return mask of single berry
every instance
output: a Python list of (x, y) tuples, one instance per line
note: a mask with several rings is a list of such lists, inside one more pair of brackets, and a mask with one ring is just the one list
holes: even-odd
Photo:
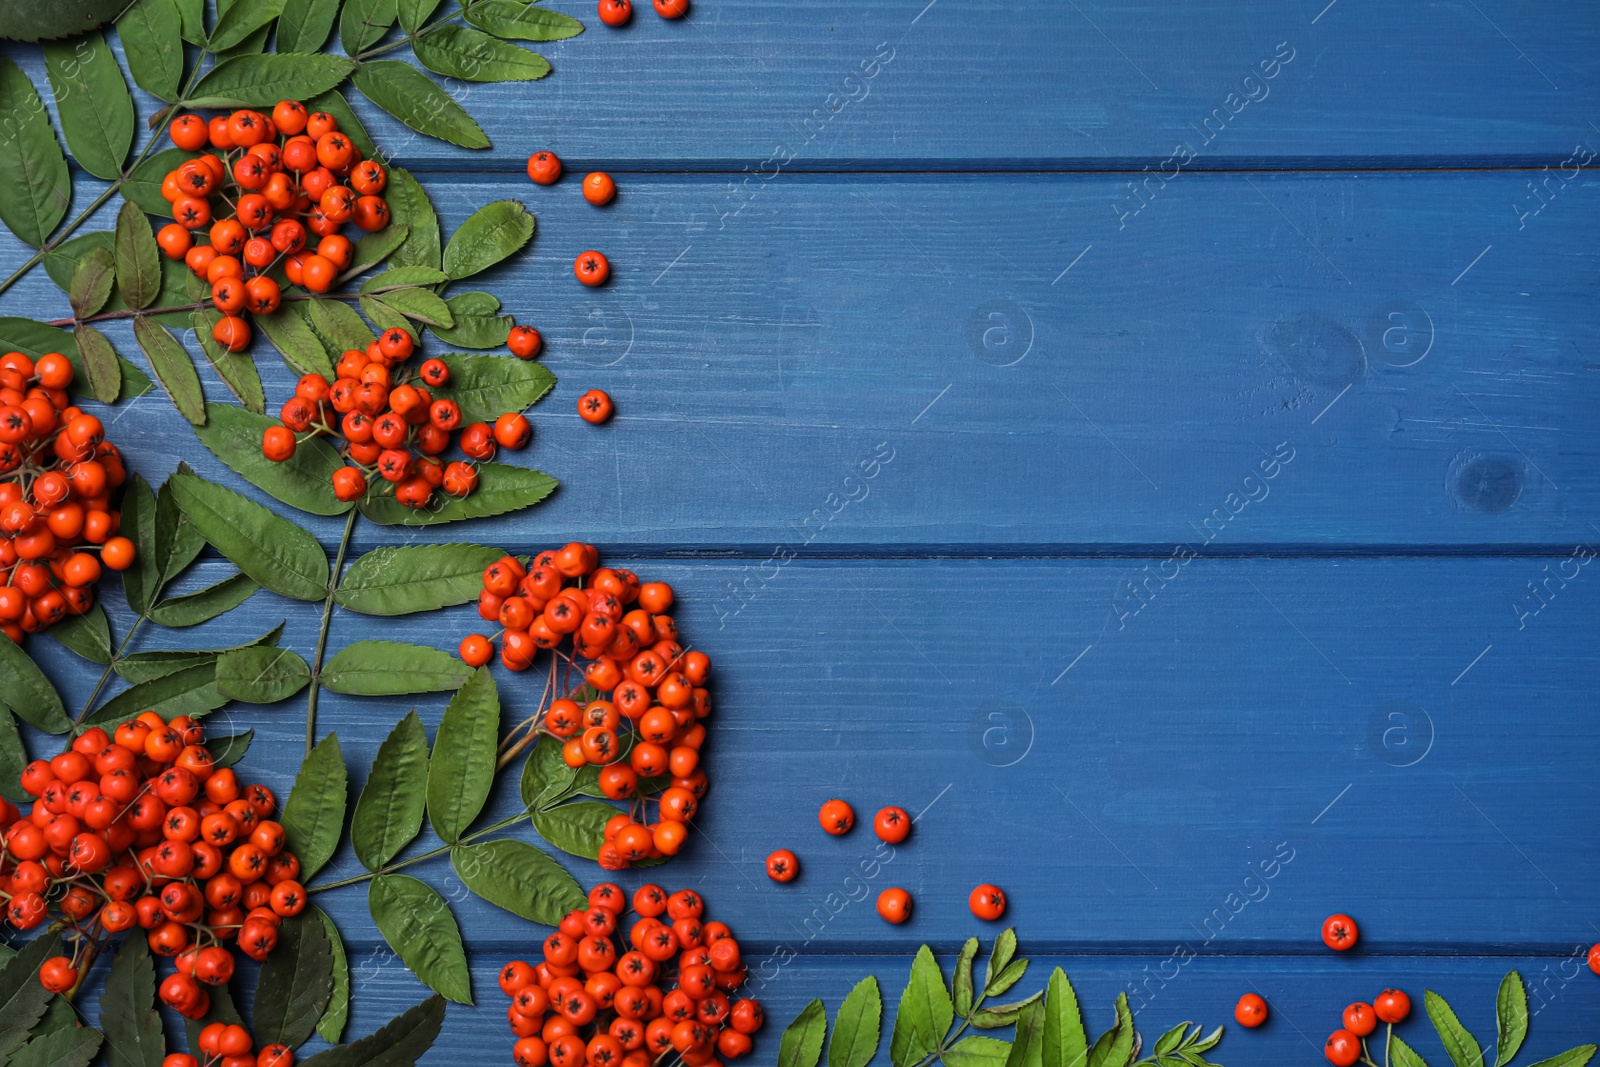
[(687, 13), (689, 5), (688, 0), (653, 0), (653, 5), (658, 15), (665, 19), (677, 19), (682, 17)]
[(903, 923), (910, 917), (912, 909), (912, 901), (908, 891), (897, 887), (884, 890), (878, 897), (876, 906), (879, 916), (893, 924)]
[(1328, 917), (1322, 925), (1322, 939), (1328, 947), (1337, 951), (1345, 951), (1355, 946), (1358, 938), (1358, 927), (1352, 918), (1344, 914), (1335, 914)]
[(518, 324), (510, 329), (506, 345), (514, 355), (523, 359), (532, 359), (537, 357), (542, 349), (542, 338), (538, 331), (532, 327)]
[(1408, 995), (1398, 989), (1385, 989), (1373, 1002), (1374, 1011), (1380, 1021), (1391, 1024), (1402, 1022), (1409, 1015), (1411, 1004)]
[(1364, 1002), (1351, 1003), (1344, 1011), (1342, 1018), (1345, 1029), (1359, 1037), (1366, 1037), (1376, 1029), (1378, 1019), (1373, 1006)]
[(553, 152), (539, 151), (530, 156), (527, 165), (527, 172), (530, 179), (539, 185), (551, 185), (560, 178), (562, 170), (559, 158)]
[(579, 255), (574, 264), (574, 274), (582, 284), (592, 287), (602, 285), (608, 280), (610, 273), (609, 264), (605, 256), (597, 251), (590, 250)]
[(819, 821), (823, 829), (831, 835), (842, 835), (853, 827), (855, 815), (849, 803), (839, 799), (830, 799), (822, 805), (819, 811)]
[(1352, 1067), (1361, 1058), (1362, 1046), (1360, 1039), (1355, 1035), (1344, 1029), (1340, 1029), (1333, 1032), (1326, 1041), (1324, 1052), (1327, 1059), (1337, 1067)]
[(615, 197), (616, 189), (614, 180), (606, 173), (597, 171), (589, 174), (585, 177), (582, 186), (583, 195), (586, 201), (595, 206), (602, 206), (609, 203)]
[(792, 881), (797, 875), (799, 871), (798, 859), (794, 853), (787, 849), (780, 849), (771, 853), (766, 860), (766, 871), (769, 878), (780, 883)]
[(874, 831), (881, 840), (887, 843), (896, 844), (904, 841), (911, 831), (912, 821), (906, 810), (896, 806), (889, 806), (880, 810), (875, 816), (873, 825)]
[(1006, 898), (1003, 890), (993, 884), (983, 884), (976, 887), (969, 896), (969, 908), (977, 918), (987, 921), (995, 921), (1003, 916), (1006, 906)]
[(602, 22), (609, 26), (616, 27), (624, 25), (631, 19), (632, 9), (631, 0), (599, 0), (598, 9), (598, 15)]
[(599, 424), (608, 420), (613, 415), (614, 405), (608, 394), (598, 388), (586, 392), (578, 401), (578, 412), (583, 419), (592, 424)]
[(1267, 1020), (1269, 1012), (1266, 1001), (1256, 993), (1247, 993), (1240, 998), (1235, 1008), (1235, 1019), (1242, 1026), (1249, 1028), (1259, 1027)]

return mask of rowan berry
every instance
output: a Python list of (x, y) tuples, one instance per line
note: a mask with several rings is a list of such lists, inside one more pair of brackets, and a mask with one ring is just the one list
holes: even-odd
[(879, 915), (887, 921), (896, 924), (905, 922), (910, 916), (912, 908), (912, 899), (905, 889), (896, 887), (884, 890), (878, 897), (876, 907)]
[(780, 849), (771, 853), (766, 860), (766, 871), (769, 878), (779, 883), (792, 881), (799, 874), (799, 866), (797, 857), (793, 852), (787, 849)]
[(1343, 1013), (1344, 1028), (1358, 1037), (1365, 1037), (1373, 1033), (1377, 1026), (1378, 1018), (1372, 1005), (1362, 1002), (1356, 1002), (1348, 1006)]
[(77, 982), (78, 974), (70, 959), (64, 956), (55, 956), (46, 960), (40, 969), (40, 981), (44, 988), (52, 993), (63, 993), (71, 989)]
[(598, 16), (602, 22), (609, 26), (616, 27), (624, 25), (631, 19), (632, 11), (631, 0), (599, 0), (598, 9)]
[(1362, 1045), (1360, 1039), (1355, 1035), (1344, 1029), (1334, 1031), (1327, 1039), (1324, 1050), (1325, 1057), (1336, 1067), (1352, 1067), (1362, 1056)]
[(574, 274), (582, 284), (592, 287), (604, 284), (610, 276), (610, 265), (605, 256), (598, 251), (590, 250), (580, 254), (574, 262)]
[(1006, 906), (1006, 898), (1003, 890), (993, 884), (981, 884), (974, 889), (969, 896), (969, 908), (977, 918), (988, 921), (995, 921), (1003, 916)]
[(1386, 989), (1375, 998), (1373, 1005), (1376, 1016), (1385, 1023), (1395, 1024), (1403, 1021), (1410, 1014), (1411, 1004), (1408, 995), (1397, 989)]
[(848, 832), (854, 825), (854, 811), (844, 800), (833, 799), (824, 803), (819, 811), (819, 821), (823, 829), (831, 835), (841, 835)]
[(1266, 1001), (1256, 993), (1246, 993), (1240, 997), (1234, 1012), (1236, 1022), (1247, 1028), (1259, 1027), (1268, 1019), (1269, 1010)]
[(669, 20), (681, 18), (688, 12), (689, 5), (688, 0), (653, 0), (653, 5), (658, 15)]
[(586, 201), (595, 206), (602, 206), (611, 202), (615, 195), (616, 189), (614, 180), (606, 173), (597, 171), (587, 175), (582, 184), (583, 195)]
[(499, 417), (494, 424), (493, 435), (494, 439), (500, 446), (512, 449), (524, 448), (532, 438), (532, 427), (524, 415), (513, 413), (507, 413)]
[(874, 819), (873, 827), (876, 834), (884, 842), (897, 844), (905, 840), (912, 828), (912, 819), (904, 809), (896, 806), (890, 806), (879, 810)]
[(532, 327), (524, 325), (511, 327), (507, 341), (507, 346), (513, 354), (522, 359), (532, 359), (537, 357), (542, 349), (542, 338), (538, 331)]
[(578, 401), (578, 412), (585, 421), (594, 424), (603, 423), (611, 417), (614, 409), (612, 400), (607, 393), (598, 389), (593, 389), (586, 392)]
[(1348, 915), (1335, 914), (1328, 917), (1323, 923), (1321, 933), (1322, 939), (1327, 947), (1339, 951), (1345, 951), (1355, 946), (1358, 938), (1358, 929), (1356, 923)]
[(554, 153), (547, 151), (539, 151), (530, 156), (527, 165), (528, 177), (537, 184), (550, 185), (557, 181), (561, 174), (561, 164), (559, 159)]

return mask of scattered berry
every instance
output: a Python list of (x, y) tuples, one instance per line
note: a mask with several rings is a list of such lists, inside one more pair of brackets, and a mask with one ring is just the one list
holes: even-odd
[(631, 19), (632, 11), (631, 0), (599, 0), (598, 9), (598, 15), (602, 22), (609, 26), (616, 27), (624, 25)]
[(653, 0), (653, 5), (658, 15), (665, 19), (675, 19), (683, 17), (687, 13), (689, 5), (688, 0)]
[(616, 189), (614, 181), (609, 175), (603, 172), (592, 172), (585, 177), (582, 186), (583, 196), (591, 205), (602, 206), (611, 202), (615, 195)]
[(875, 816), (873, 825), (874, 831), (880, 839), (887, 843), (896, 844), (904, 841), (911, 831), (912, 821), (906, 810), (896, 806), (889, 806), (880, 810)]
[(990, 884), (983, 884), (976, 887), (969, 896), (969, 908), (977, 918), (987, 921), (995, 921), (1003, 916), (1006, 906), (1006, 898), (1004, 892), (997, 886)]
[(893, 924), (903, 923), (910, 917), (912, 909), (912, 901), (908, 891), (897, 887), (884, 890), (878, 897), (876, 906), (879, 916)]
[(1334, 1031), (1325, 1042), (1324, 1056), (1336, 1067), (1352, 1067), (1361, 1058), (1362, 1048), (1360, 1038), (1344, 1029)]
[(596, 251), (590, 250), (579, 255), (574, 264), (574, 274), (582, 284), (592, 287), (604, 284), (610, 276), (609, 263), (604, 255)]
[(512, 328), (508, 334), (507, 346), (514, 355), (523, 359), (532, 359), (537, 357), (542, 349), (542, 338), (537, 330), (530, 326), (520, 325)]
[(1240, 998), (1236, 1006), (1234, 1014), (1237, 1022), (1247, 1028), (1259, 1027), (1267, 1020), (1269, 1012), (1267, 1003), (1262, 997), (1254, 993), (1247, 993)]
[(831, 835), (841, 835), (849, 831), (854, 825), (854, 812), (850, 805), (843, 800), (831, 799), (824, 803), (819, 810), (819, 821), (823, 829)]
[(1385, 989), (1373, 1002), (1374, 1011), (1379, 1020), (1391, 1024), (1402, 1022), (1409, 1015), (1411, 1004), (1408, 995), (1398, 989)]
[(1335, 914), (1328, 917), (1322, 925), (1322, 939), (1328, 947), (1337, 951), (1345, 951), (1355, 946), (1358, 938), (1358, 927), (1352, 918), (1344, 914)]
[(553, 152), (541, 151), (533, 154), (528, 158), (527, 171), (529, 178), (537, 184), (550, 185), (554, 183), (560, 178), (562, 171), (561, 162)]
[(593, 389), (586, 392), (578, 401), (578, 412), (583, 419), (592, 424), (599, 424), (608, 420), (614, 412), (613, 402), (607, 393), (598, 389)]
[(769, 878), (780, 883), (792, 881), (797, 875), (799, 871), (798, 859), (794, 853), (787, 849), (780, 849), (771, 853), (766, 860), (766, 871)]

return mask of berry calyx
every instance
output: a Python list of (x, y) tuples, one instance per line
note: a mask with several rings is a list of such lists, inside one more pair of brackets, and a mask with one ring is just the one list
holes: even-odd
[(1359, 934), (1357, 925), (1350, 916), (1341, 913), (1337, 913), (1328, 917), (1323, 923), (1321, 932), (1322, 940), (1328, 947), (1337, 951), (1346, 951), (1354, 947), (1357, 942)]

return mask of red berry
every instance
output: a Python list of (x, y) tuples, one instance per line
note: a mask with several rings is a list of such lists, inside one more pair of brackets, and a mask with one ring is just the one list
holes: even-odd
[(1254, 1028), (1260, 1026), (1268, 1019), (1268, 1007), (1266, 1001), (1255, 992), (1242, 995), (1236, 1006), (1234, 1014), (1237, 1022), (1247, 1028)]
[(896, 887), (884, 890), (879, 896), (876, 907), (879, 915), (890, 923), (899, 924), (909, 919), (912, 909), (912, 901), (908, 892), (902, 888)]
[(615, 196), (616, 188), (614, 180), (606, 173), (597, 171), (589, 173), (585, 178), (582, 185), (583, 195), (586, 201), (595, 206), (602, 206), (609, 203)]
[(653, 5), (658, 15), (665, 19), (675, 19), (683, 17), (688, 11), (689, 4), (688, 0), (653, 0)]
[(1398, 989), (1385, 989), (1373, 1002), (1375, 1014), (1383, 1022), (1393, 1024), (1401, 1022), (1409, 1015), (1411, 1005), (1408, 995)]
[(997, 886), (990, 884), (981, 884), (974, 889), (969, 896), (969, 907), (973, 914), (980, 919), (994, 922), (1003, 916), (1006, 906), (1006, 898), (1004, 892)]
[(1322, 939), (1328, 947), (1337, 951), (1345, 951), (1355, 946), (1358, 938), (1358, 927), (1352, 918), (1342, 913), (1338, 913), (1327, 917), (1322, 926)]
[(590, 250), (579, 255), (574, 264), (574, 274), (582, 284), (592, 287), (604, 284), (609, 278), (610, 268), (606, 257), (598, 251)]
[(553, 152), (539, 151), (530, 156), (527, 165), (527, 172), (530, 179), (536, 183), (549, 186), (558, 180), (562, 171), (560, 160)]
[(608, 420), (614, 412), (614, 404), (607, 393), (598, 389), (593, 389), (586, 392), (578, 401), (578, 412), (583, 419), (592, 424), (599, 424)]
[(522, 359), (531, 359), (537, 357), (542, 349), (542, 338), (538, 331), (532, 327), (524, 325), (517, 325), (510, 330), (507, 342), (508, 347), (513, 354)]
[(1344, 1011), (1343, 1018), (1344, 1028), (1359, 1037), (1366, 1037), (1376, 1029), (1378, 1019), (1373, 1006), (1364, 1002), (1351, 1003)]
[(1346, 1030), (1342, 1029), (1333, 1032), (1326, 1041), (1324, 1052), (1327, 1059), (1337, 1067), (1352, 1067), (1361, 1058), (1362, 1044), (1358, 1037)]
[(887, 843), (896, 844), (904, 841), (911, 831), (912, 821), (906, 810), (896, 806), (890, 806), (879, 810), (874, 819), (874, 831), (880, 839)]
[(854, 812), (850, 805), (843, 800), (831, 799), (823, 804), (819, 811), (819, 821), (823, 829), (831, 835), (842, 835), (850, 830), (854, 823)]
[(598, 15), (602, 22), (609, 26), (616, 27), (626, 24), (630, 20), (632, 12), (631, 0), (599, 0), (598, 9)]
[(799, 871), (798, 859), (793, 852), (787, 849), (778, 849), (771, 853), (766, 860), (766, 871), (769, 878), (780, 883), (792, 881), (797, 875)]

